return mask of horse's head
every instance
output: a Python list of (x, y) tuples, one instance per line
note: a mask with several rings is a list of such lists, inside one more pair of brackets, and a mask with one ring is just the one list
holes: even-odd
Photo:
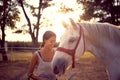
[[(84, 45), (82, 44), (81, 43), (82, 38), (81, 36), (82, 34), (81, 27), (77, 24), (71, 19), (70, 20), (70, 24), (67, 24), (67, 23), (63, 21), (62, 23), (63, 25), (66, 29), (65, 33), (62, 35), (59, 46), (57, 49), (53, 58), (52, 64), (53, 72), (56, 74), (60, 74), (58, 75), (64, 74), (65, 71), (68, 66), (72, 61), (73, 63), (73, 68), (74, 66), (74, 57), (77, 56), (78, 53), (79, 55), (83, 53), (83, 49)], [(83, 46), (80, 46), (81, 45)]]

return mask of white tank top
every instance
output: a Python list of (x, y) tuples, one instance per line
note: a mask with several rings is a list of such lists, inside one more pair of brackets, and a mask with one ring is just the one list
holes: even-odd
[(35, 54), (37, 54), (39, 61), (40, 62), (37, 67), (38, 76), (42, 77), (47, 78), (50, 80), (56, 80), (56, 78), (55, 74), (54, 74), (52, 69), (51, 66), (51, 62), (47, 62), (43, 61), (43, 60), (40, 54), (40, 51), (36, 51)]

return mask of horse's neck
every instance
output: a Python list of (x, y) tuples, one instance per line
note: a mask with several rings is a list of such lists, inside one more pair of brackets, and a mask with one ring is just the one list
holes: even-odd
[[(115, 55), (118, 55), (119, 49), (117, 48), (120, 48), (120, 41), (117, 41), (120, 40), (120, 36), (120, 34), (116, 34), (111, 32), (110, 34), (110, 27), (106, 26), (108, 25), (98, 24), (86, 24), (85, 27), (83, 23), (84, 28), (82, 29), (84, 29), (85, 45), (86, 50), (91, 51), (94, 55), (98, 57), (103, 61), (105, 61), (105, 64), (109, 64), (115, 57)], [(119, 35), (119, 36), (117, 36), (115, 42), (113, 38), (114, 35), (118, 35)], [(118, 45), (117, 47), (115, 46)], [(119, 37), (119, 39), (117, 38)]]
[(111, 25), (111, 26), (107, 24), (98, 23), (100, 24), (89, 24), (91, 23), (84, 24), (86, 23), (80, 25), (82, 26), (84, 30), (82, 31), (84, 31), (85, 43), (87, 43), (87, 46), (89, 43), (89, 46), (85, 49), (88, 49), (92, 46), (99, 47), (103, 47), (110, 44), (111, 45), (113, 45), (118, 46), (116, 45), (120, 46), (120, 30), (116, 30), (118, 29), (114, 27), (110, 27), (114, 25)]

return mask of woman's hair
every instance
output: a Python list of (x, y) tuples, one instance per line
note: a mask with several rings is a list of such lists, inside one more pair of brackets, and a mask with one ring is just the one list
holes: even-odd
[(56, 34), (54, 32), (50, 31), (46, 31), (43, 35), (43, 41), (41, 47), (44, 47), (45, 41), (46, 40), (47, 40), (52, 37), (55, 36), (56, 38)]

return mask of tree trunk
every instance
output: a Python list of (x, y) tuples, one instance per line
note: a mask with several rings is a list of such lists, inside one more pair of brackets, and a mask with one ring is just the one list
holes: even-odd
[(114, 1), (113, 0), (110, 4), (110, 10), (111, 18), (111, 22), (109, 23), (116, 24), (115, 17), (116, 13), (115, 12), (115, 6), (113, 5)]
[(4, 46), (5, 42), (5, 31), (4, 33), (5, 29), (4, 26), (5, 28), (5, 23), (2, 27), (1, 25), (2, 35), (1, 45), (2, 51), (1, 50), (2, 56), (2, 60), (4, 61), (8, 61), (8, 57), (7, 57), (5, 49), (5, 44)]
[(35, 28), (33, 29), (36, 29), (36, 34), (34, 38), (35, 38), (35, 40), (33, 39), (35, 44), (34, 47), (38, 47), (39, 46), (38, 42), (39, 30), (39, 24), (41, 16), (41, 11), (40, 13), (42, 5), (42, 0), (39, 0), (39, 5), (38, 9), (37, 22), (35, 27), (34, 25)]
[(6, 22), (5, 24), (7, 14), (6, 11), (7, 6), (7, 2), (8, 1), (4, 0), (3, 4), (4, 10), (2, 22), (1, 25), (2, 23), (1, 27), (2, 33), (1, 45), (2, 51), (1, 50), (2, 54), (2, 60), (4, 61), (8, 61), (8, 58), (6, 54), (5, 47), (5, 26)]
[(40, 0), (39, 4), (39, 8), (38, 12), (37, 21), (36, 25), (35, 25), (33, 30), (32, 31), (31, 24), (30, 20), (24, 8), (22, 0), (19, 0), (19, 4), (20, 3), (25, 16), (28, 23), (29, 28), (29, 32), (31, 36), (32, 40), (33, 47), (38, 47), (39, 43), (38, 45), (38, 40), (39, 28), (40, 16), (41, 16), (40, 13), (41, 8), (42, 0)]

